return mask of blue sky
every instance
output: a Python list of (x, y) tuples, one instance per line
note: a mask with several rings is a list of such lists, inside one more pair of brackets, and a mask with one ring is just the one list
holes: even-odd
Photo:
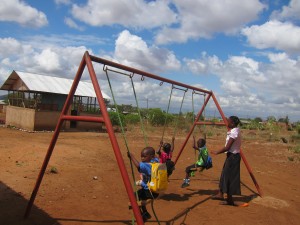
[[(288, 116), (292, 122), (300, 120), (300, 0), (262, 0), (232, 1), (214, 0), (162, 0), (154, 1), (132, 0), (53, 0), (45, 1), (23, 0), (0, 0), (0, 84), (4, 82), (12, 70), (16, 70), (61, 77), (74, 78), (83, 53), (87, 50), (93, 55), (111, 60), (174, 80), (210, 90), (214, 92), (226, 116), (235, 114), (241, 117), (261, 117), (274, 116), (278, 119)], [(163, 88), (152, 82), (141, 82), (136, 80), (137, 89), (140, 99), (148, 99), (150, 107), (159, 105), (163, 106), (168, 100), (169, 89)], [(128, 99), (129, 87), (125, 78), (114, 79), (120, 99)], [(178, 107), (181, 93), (179, 91), (174, 98), (173, 107)], [(214, 113), (214, 109), (209, 105), (208, 113)], [(107, 85), (103, 85), (103, 90), (109, 93)], [(191, 99), (187, 98), (187, 106)], [(86, 73), (84, 79), (88, 78)]]

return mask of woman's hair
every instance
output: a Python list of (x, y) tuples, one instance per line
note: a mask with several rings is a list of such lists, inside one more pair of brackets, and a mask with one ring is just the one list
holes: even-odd
[(238, 126), (240, 123), (241, 125), (241, 123), (238, 117), (236, 116), (230, 116), (229, 119), (236, 125), (234, 126)]
[(165, 143), (164, 142), (163, 147), (164, 152), (169, 153), (171, 150), (171, 144), (169, 143)]

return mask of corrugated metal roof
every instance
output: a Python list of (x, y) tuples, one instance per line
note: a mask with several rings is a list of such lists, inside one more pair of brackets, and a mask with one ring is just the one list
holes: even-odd
[[(68, 95), (72, 85), (73, 81), (72, 79), (68, 79), (64, 78), (48, 76), (24, 72), (17, 71), (13, 71), (1, 87), (0, 90), (22, 90), (51, 93), (64, 94)], [(80, 81), (75, 93), (75, 95), (79, 96), (90, 97), (96, 97), (95, 91), (91, 82)], [(110, 99), (108, 95), (102, 91), (103, 98)]]

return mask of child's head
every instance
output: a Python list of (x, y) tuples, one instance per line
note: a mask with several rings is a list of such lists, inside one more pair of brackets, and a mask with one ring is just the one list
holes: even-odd
[(169, 143), (164, 143), (162, 147), (163, 147), (163, 151), (167, 153), (169, 153), (171, 150), (171, 144)]
[(198, 138), (197, 144), (198, 148), (200, 148), (204, 147), (206, 143), (205, 139), (201, 138), (199, 140)]
[(231, 128), (237, 127), (240, 123), (240, 121), (238, 117), (236, 116), (230, 116), (228, 119), (228, 127)]
[(141, 152), (141, 161), (144, 162), (150, 162), (153, 158), (155, 155), (155, 150), (151, 147), (145, 147)]

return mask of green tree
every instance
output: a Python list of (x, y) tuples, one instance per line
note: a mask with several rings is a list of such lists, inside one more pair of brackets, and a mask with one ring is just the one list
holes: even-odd
[(300, 134), (300, 122), (298, 122), (296, 126), (296, 129), (299, 136)]
[(186, 120), (189, 122), (193, 122), (195, 118), (194, 113), (192, 112), (187, 112), (185, 115)]
[(148, 114), (148, 118), (151, 125), (156, 126), (164, 126), (166, 121), (166, 124), (170, 124), (174, 119), (174, 116), (172, 114), (168, 114), (164, 112), (159, 108), (150, 108)]
[[(123, 114), (115, 112), (108, 112), (112, 125), (115, 125), (120, 126), (121, 124), (120, 125), (120, 120), (121, 120), (122, 125), (124, 126), (126, 125), (125, 120), (125, 116)], [(120, 118), (119, 120), (119, 116)]]
[(278, 122), (286, 123), (287, 126), (289, 123), (289, 119), (287, 115), (285, 118), (280, 118), (279, 117)]
[(254, 130), (259, 130), (263, 129), (263, 126), (258, 120), (254, 119), (255, 120), (251, 120), (250, 123), (249, 122), (246, 126), (247, 129)]
[(125, 120), (126, 124), (138, 124), (140, 121), (140, 119), (139, 115), (133, 114), (129, 114), (125, 116)]
[(254, 121), (259, 123), (260, 122), (264, 121), (261, 119), (263, 118), (257, 117), (253, 119), (255, 120)]
[(149, 119), (149, 121), (151, 125), (155, 126), (164, 125), (165, 121), (165, 116), (161, 109), (159, 108), (152, 108), (150, 109), (149, 110), (149, 115), (148, 113)]
[(275, 117), (273, 116), (268, 116), (267, 119), (268, 122), (276, 122), (277, 121)]

